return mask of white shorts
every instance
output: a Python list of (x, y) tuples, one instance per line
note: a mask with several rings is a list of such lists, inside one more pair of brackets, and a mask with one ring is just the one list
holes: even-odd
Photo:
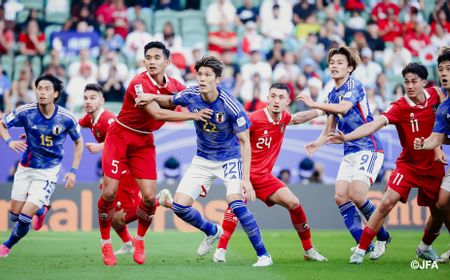
[(360, 152), (349, 154), (344, 157), (340, 165), (336, 181), (341, 180), (346, 181), (350, 183), (354, 180), (359, 180), (365, 182), (370, 186), (375, 182), (377, 176), (382, 166), (384, 159), (384, 154), (379, 152), (367, 151), (360, 151)]
[(450, 169), (449, 169), (443, 179), (441, 185), (441, 189), (446, 190), (444, 191), (450, 192)]
[(61, 167), (61, 165), (46, 169), (39, 169), (23, 167), (20, 163), (15, 174), (12, 189), (11, 198), (14, 200), (31, 202), (40, 208), (44, 205), (49, 205), (51, 196), (54, 191)]
[(194, 156), (191, 165), (182, 179), (176, 191), (177, 192), (185, 194), (189, 196), (195, 201), (202, 193), (206, 195), (215, 179), (218, 178), (223, 181), (227, 189), (226, 194), (227, 196), (233, 194), (242, 194), (241, 186), (242, 170), (242, 163), (240, 159), (233, 159), (225, 161), (212, 161), (198, 156)]

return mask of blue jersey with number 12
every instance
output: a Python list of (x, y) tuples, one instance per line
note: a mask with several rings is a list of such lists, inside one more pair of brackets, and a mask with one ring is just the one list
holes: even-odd
[(204, 101), (199, 91), (199, 87), (195, 86), (186, 89), (173, 97), (173, 103), (187, 108), (192, 112), (197, 112), (203, 109), (211, 109), (214, 113), (209, 121), (194, 121), (197, 137), (197, 155), (212, 161), (224, 161), (236, 158), (241, 158), (240, 151), (240, 146), (236, 134), (246, 130), (252, 125), (247, 116), (243, 107), (235, 98), (218, 87), (217, 89), (219, 93), (218, 97), (215, 101), (208, 103)]
[(48, 119), (42, 114), (38, 107), (37, 103), (24, 105), (19, 107), (11, 113), (4, 115), (3, 122), (7, 128), (16, 127), (23, 127), (26, 134), (27, 149), (24, 154), (20, 163), (24, 166), (39, 169), (45, 169), (53, 167), (60, 163), (64, 155), (63, 146), (68, 133), (74, 142), (80, 137), (80, 129), (77, 121), (73, 115), (65, 109), (56, 105), (54, 114)]

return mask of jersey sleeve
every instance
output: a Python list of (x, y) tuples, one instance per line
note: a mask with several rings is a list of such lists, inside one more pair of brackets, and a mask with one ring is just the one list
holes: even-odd
[(6, 128), (17, 127), (24, 127), (25, 125), (24, 116), (24, 112), (26, 112), (22, 106), (19, 107), (12, 112), (8, 114), (7, 114), (3, 117), (2, 121), (6, 127)]
[(400, 122), (401, 120), (401, 112), (399, 104), (396, 102), (392, 103), (391, 104), (382, 114), (387, 120), (389, 124), (396, 124)]
[(80, 130), (80, 126), (77, 122), (75, 118), (73, 116), (69, 118), (68, 117), (67, 124), (68, 132), (72, 140), (73, 141), (74, 141), (78, 140), (81, 136)]
[(90, 117), (87, 113), (84, 117), (79, 120), (79, 125), (84, 128), (89, 128), (91, 124)]
[(125, 93), (131, 95), (133, 99), (136, 99), (139, 95), (144, 94), (144, 86), (142, 82), (142, 81), (139, 80), (139, 78), (134, 78), (130, 83)]
[(349, 89), (348, 91), (344, 93), (342, 100), (349, 101), (354, 105), (355, 105), (363, 99), (365, 95), (365, 92), (362, 85), (361, 84), (355, 85), (351, 85), (355, 82), (353, 81), (349, 81)]
[(178, 93), (172, 97), (172, 101), (174, 105), (179, 105), (185, 107), (187, 107), (190, 103), (191, 99), (191, 95), (196, 94), (195, 91), (195, 89), (191, 87), (192, 88), (188, 88)]
[[(444, 134), (448, 133), (448, 127), (447, 123), (446, 116), (448, 113), (449, 112), (445, 112), (444, 107), (442, 106), (438, 108), (438, 111), (436, 115), (436, 118), (433, 130), (433, 132), (438, 133)], [(450, 108), (450, 107), (446, 107), (449, 108)]]
[(235, 106), (234, 106), (230, 109), (233, 120), (233, 130), (235, 134), (240, 133), (245, 131), (251, 127), (251, 122), (245, 111), (243, 107), (239, 102), (235, 101)]

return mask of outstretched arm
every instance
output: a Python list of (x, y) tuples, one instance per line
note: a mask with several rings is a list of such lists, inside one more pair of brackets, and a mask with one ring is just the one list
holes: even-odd
[(135, 106), (143, 107), (144, 106), (154, 101), (158, 103), (160, 107), (167, 108), (172, 108), (176, 106), (172, 101), (173, 96), (171, 95), (166, 95), (146, 94), (140, 94), (135, 100)]
[(213, 112), (209, 109), (203, 109), (196, 113), (188, 112), (174, 112), (170, 110), (162, 109), (157, 102), (152, 102), (147, 104), (143, 109), (156, 120), (165, 121), (174, 121), (172, 122), (192, 120), (199, 121), (205, 121), (211, 118)]
[(335, 130), (336, 126), (336, 123), (334, 115), (329, 115), (326, 122), (325, 127), (318, 138), (316, 140), (305, 145), (305, 150), (307, 155), (310, 156), (320, 148), (320, 146), (321, 146), (327, 142), (327, 138), (328, 134)]
[(414, 149), (419, 150), (432, 150), (444, 143), (445, 137), (446, 139), (445, 135), (446, 134), (433, 132), (428, 138), (424, 139), (423, 137), (421, 138), (415, 138), (414, 143)]
[(291, 125), (295, 125), (304, 123), (309, 121), (315, 118), (324, 114), (324, 112), (320, 110), (314, 109), (316, 110), (311, 110), (300, 112), (298, 112), (292, 115), (292, 118), (290, 123), (288, 124)]
[(373, 121), (365, 124), (359, 127), (350, 133), (345, 135), (340, 131), (337, 133), (330, 133), (328, 139), (329, 142), (336, 144), (342, 144), (340, 143), (351, 141), (365, 137), (374, 133), (379, 130), (383, 127), (388, 123), (386, 117), (380, 116)]
[(344, 100), (337, 104), (323, 103), (317, 102), (312, 100), (311, 96), (304, 94), (302, 94), (297, 97), (297, 101), (301, 101), (305, 103), (308, 107), (321, 110), (329, 113), (338, 114), (345, 114), (353, 107), (353, 103), (349, 101), (345, 100)]

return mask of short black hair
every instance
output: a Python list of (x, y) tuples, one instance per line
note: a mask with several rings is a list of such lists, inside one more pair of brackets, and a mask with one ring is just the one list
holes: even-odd
[(147, 43), (144, 48), (144, 58), (148, 50), (154, 48), (161, 49), (166, 59), (169, 59), (170, 57), (170, 52), (162, 42), (158, 41), (154, 41)]
[(97, 83), (90, 83), (86, 85), (84, 91), (85, 92), (89, 90), (96, 91), (96, 92), (101, 94), (103, 97), (104, 93), (103, 88)]
[(443, 50), (441, 54), (440, 54), (437, 59), (438, 67), (442, 62), (449, 61), (450, 63), (450, 49), (447, 49)]
[(423, 64), (415, 62), (411, 62), (413, 63), (409, 63), (402, 71), (402, 76), (404, 77), (409, 73), (417, 74), (422, 80), (426, 80), (428, 76), (428, 72), (426, 67)]
[(288, 86), (286, 85), (288, 84), (282, 83), (274, 83), (270, 86), (269, 91), (273, 88), (283, 90), (285, 90), (289, 96), (290, 94), (290, 90)]
[(55, 76), (47, 73), (42, 75), (38, 78), (35, 81), (35, 87), (37, 88), (39, 83), (44, 80), (49, 81), (52, 83), (54, 91), (57, 92), (58, 92), (58, 96), (55, 99), (56, 102), (62, 93), (63, 89), (63, 82)]
[(221, 77), (224, 66), (222, 62), (217, 58), (213, 56), (205, 56), (198, 60), (195, 64), (195, 70), (198, 72), (201, 67), (207, 67), (212, 69), (216, 76), (217, 77)]

